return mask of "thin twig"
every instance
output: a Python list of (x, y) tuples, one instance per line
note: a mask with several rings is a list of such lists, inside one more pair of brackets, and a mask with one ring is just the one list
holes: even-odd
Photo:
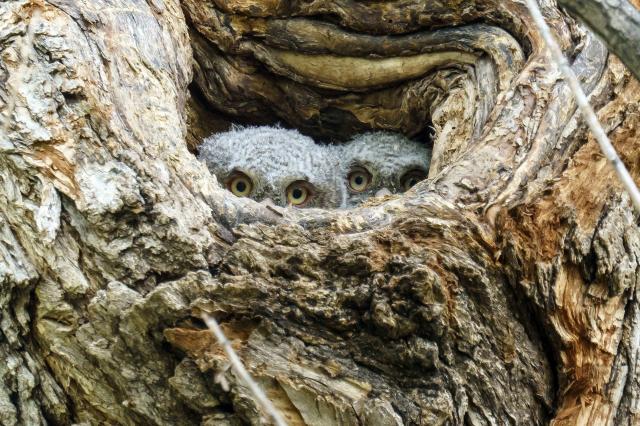
[(214, 318), (204, 315), (203, 319), (209, 329), (214, 335), (225, 351), (228, 357), (234, 372), (245, 382), (256, 399), (263, 408), (271, 417), (277, 426), (285, 426), (287, 425), (281, 415), (276, 409), (272, 403), (266, 396), (258, 384), (254, 381), (245, 368), (240, 359), (233, 349), (231, 344), (224, 334), (220, 326)]
[(553, 36), (535, 0), (525, 0), (532, 17), (553, 57), (569, 84), (578, 105), (592, 133), (600, 146), (602, 151), (614, 169), (624, 187), (627, 191), (637, 212), (640, 213), (640, 192), (624, 164), (621, 160), (599, 121), (570, 65)]

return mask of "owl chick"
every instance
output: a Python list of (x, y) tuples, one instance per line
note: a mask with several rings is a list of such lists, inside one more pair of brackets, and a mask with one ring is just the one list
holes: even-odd
[(346, 171), (346, 184), (348, 192), (347, 207), (352, 207), (371, 197), (406, 191), (427, 177), (431, 158), (431, 150), (422, 144), (411, 140), (400, 134), (388, 132), (372, 132), (357, 136), (343, 147), (343, 167)]
[(257, 201), (270, 200), (276, 205), (284, 206), (331, 208), (344, 207), (346, 200), (346, 192), (340, 160), (335, 150), (327, 150), (299, 132), (276, 127), (236, 127), (229, 131), (212, 135), (204, 141), (200, 148), (199, 158), (228, 190), (239, 197), (249, 197)]

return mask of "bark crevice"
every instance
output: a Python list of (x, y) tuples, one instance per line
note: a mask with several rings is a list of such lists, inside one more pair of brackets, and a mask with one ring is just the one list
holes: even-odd
[[(20, 0), (0, 5), (0, 250), (0, 420), (7, 424), (63, 424), (74, 422), (130, 424), (260, 424), (263, 415), (246, 388), (227, 368), (224, 353), (198, 319), (204, 312), (218, 318), (246, 365), (291, 424), (517, 424), (634, 423), (637, 410), (636, 339), (638, 252), (637, 218), (577, 115), (567, 89), (520, 2), (360, 2), (351, 0), (300, 2), (252, 0), (129, 2), (126, 8), (100, 2), (32, 2)], [(433, 175), (407, 194), (370, 202), (362, 208), (341, 211), (274, 209), (230, 196), (193, 156), (201, 139), (240, 117), (246, 124), (282, 120), (320, 139), (343, 139), (372, 127), (423, 136), (426, 124), (435, 126)], [(640, 87), (586, 30), (558, 10), (553, 2), (539, 2), (566, 52), (576, 53), (574, 64), (623, 158), (635, 176), (640, 168), (636, 146)], [(305, 65), (310, 56), (332, 66), (411, 57), (417, 74), (404, 75), (393, 67), (371, 87), (349, 87), (349, 78), (314, 74)], [(229, 384), (228, 389), (215, 380), (216, 374)]]

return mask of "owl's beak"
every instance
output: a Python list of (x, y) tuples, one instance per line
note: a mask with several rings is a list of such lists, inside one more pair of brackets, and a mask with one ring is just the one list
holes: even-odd
[(381, 197), (385, 196), (393, 194), (392, 193), (390, 190), (386, 188), (382, 188), (375, 193), (375, 197)]
[(273, 202), (271, 198), (266, 198), (259, 203), (262, 204), (266, 206), (276, 207), (275, 203)]

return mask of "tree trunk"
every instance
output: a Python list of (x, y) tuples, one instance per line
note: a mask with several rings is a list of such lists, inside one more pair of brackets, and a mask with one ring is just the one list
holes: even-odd
[[(199, 318), (206, 313), (218, 319), (246, 366), (290, 424), (469, 424), (632, 425), (640, 422), (638, 277), (640, 246), (636, 214), (578, 114), (567, 85), (552, 62), (521, 1), (394, 1), (118, 0), (17, 0), (0, 3), (0, 332), (0, 424), (268, 424), (244, 384), (233, 375), (222, 350)], [(430, 178), (405, 194), (378, 200), (354, 210), (271, 209), (225, 192), (193, 154), (203, 137), (232, 123), (284, 123), (322, 140), (340, 140), (372, 128), (399, 131), (434, 145)], [(547, 0), (540, 5), (633, 177), (640, 173), (638, 142), (640, 86), (596, 38)]]
[(598, 0), (560, 0), (559, 5), (586, 22), (594, 31), (606, 41), (611, 51), (617, 55), (633, 74), (636, 78), (640, 78), (640, 0), (619, 0), (614, 2)]

